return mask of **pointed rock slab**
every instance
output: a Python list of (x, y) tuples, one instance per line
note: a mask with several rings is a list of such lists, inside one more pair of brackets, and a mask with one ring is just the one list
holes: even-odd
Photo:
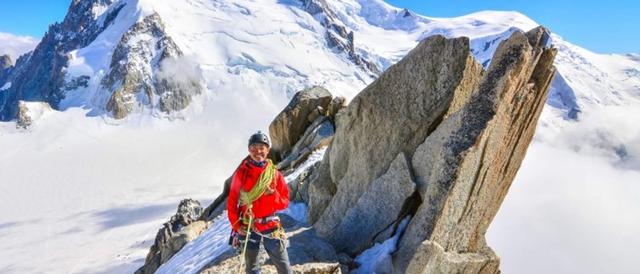
[[(337, 227), (333, 229), (335, 237), (331, 237), (330, 240), (338, 251), (343, 251), (355, 255), (360, 251), (369, 248), (374, 242), (374, 238), (382, 231), (393, 224), (400, 214), (406, 199), (414, 192), (416, 188), (415, 184), (412, 180), (408, 164), (404, 154), (400, 153), (393, 162), (386, 173), (373, 181), (370, 188), (364, 193), (360, 197), (354, 207), (348, 209)], [(336, 197), (336, 199), (341, 199), (341, 197)]]
[[(333, 238), (335, 232), (332, 228), (337, 227), (349, 209), (355, 206), (361, 194), (370, 188), (373, 181), (385, 173), (398, 154), (403, 153), (410, 158), (415, 150), (445, 115), (458, 93), (474, 89), (483, 69), (473, 58), (470, 52), (468, 38), (447, 39), (442, 36), (433, 36), (423, 41), (398, 63), (392, 66), (353, 99), (350, 104), (336, 115), (336, 133), (319, 168), (317, 178), (309, 187), (309, 197), (310, 219), (322, 237)], [(384, 197), (379, 197), (380, 201), (384, 201)]]
[[(408, 265), (430, 265), (419, 257), (424, 255), (425, 241), (429, 242), (429, 249), (433, 251), (435, 243), (449, 256), (477, 253), (491, 256), (484, 237), (488, 227), (504, 198), (525, 155), (526, 150), (533, 136), (538, 118), (541, 112), (554, 71), (553, 62), (557, 50), (545, 48), (548, 32), (541, 27), (526, 33), (516, 32), (499, 46), (477, 92), (474, 92), (466, 104), (446, 118), (415, 152), (412, 162), (418, 188), (423, 201), (401, 239), (394, 261), (395, 273), (409, 272)], [(438, 264), (441, 270), (428, 273), (449, 273), (447, 269), (452, 269), (456, 273), (493, 273), (474, 267), (478, 262), (472, 259), (466, 263), (457, 260), (454, 267), (445, 265), (451, 260), (441, 260)], [(497, 256), (484, 261), (494, 264), (498, 261)]]
[[(303, 135), (307, 129), (317, 117), (325, 112), (332, 100), (332, 94), (323, 87), (317, 86), (300, 91), (294, 95), (294, 97), (284, 109), (276, 117), (271, 123), (269, 127), (269, 134), (271, 138), (272, 146), (272, 153), (276, 160), (280, 160), (286, 158), (291, 151), (293, 147)], [(313, 119), (309, 120), (310, 116), (315, 116)]]

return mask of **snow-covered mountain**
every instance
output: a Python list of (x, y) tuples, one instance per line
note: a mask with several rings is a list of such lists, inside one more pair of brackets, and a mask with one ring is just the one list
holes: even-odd
[[(206, 202), (220, 192), (222, 184), (244, 152), (245, 136), (266, 126), (297, 90), (320, 84), (335, 94), (351, 99), (381, 72), (399, 60), (423, 38), (438, 34), (449, 37), (468, 36), (477, 60), (486, 67), (497, 45), (517, 29), (528, 30), (539, 25), (521, 13), (487, 11), (454, 18), (431, 18), (375, 0), (263, 0), (259, 1), (159, 0), (74, 0), (63, 22), (52, 25), (36, 49), (18, 59), (15, 65), (0, 69), (0, 120), (11, 121), (19, 113), (20, 100), (48, 102), (55, 110), (35, 104), (23, 104), (39, 113), (29, 129), (16, 129), (14, 122), (0, 122), (0, 144), (4, 159), (0, 164), (1, 191), (0, 256), (9, 260), (0, 265), (0, 272), (104, 273), (131, 272), (141, 265), (156, 227), (171, 214), (180, 199), (188, 195)], [(603, 157), (635, 178), (640, 167), (640, 131), (632, 119), (640, 112), (640, 55), (597, 55), (553, 35), (549, 43), (560, 49), (555, 63), (558, 70), (535, 138), (539, 143), (549, 147)], [(630, 210), (640, 208), (637, 202), (631, 202)]]

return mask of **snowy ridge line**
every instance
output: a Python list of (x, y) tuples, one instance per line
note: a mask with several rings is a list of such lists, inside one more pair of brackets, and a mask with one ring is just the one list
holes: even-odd
[(156, 270), (155, 274), (195, 274), (209, 263), (222, 254), (233, 249), (232, 247), (228, 245), (229, 234), (231, 230), (231, 226), (226, 216), (227, 211), (225, 209), (221, 214), (212, 221), (208, 229), (195, 239), (185, 245), (182, 249)]

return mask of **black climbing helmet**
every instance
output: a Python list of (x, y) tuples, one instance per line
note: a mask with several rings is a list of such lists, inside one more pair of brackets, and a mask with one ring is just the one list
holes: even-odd
[(261, 143), (266, 144), (269, 148), (270, 146), (270, 142), (268, 136), (260, 131), (258, 131), (258, 132), (250, 136), (248, 144), (249, 146), (255, 143)]

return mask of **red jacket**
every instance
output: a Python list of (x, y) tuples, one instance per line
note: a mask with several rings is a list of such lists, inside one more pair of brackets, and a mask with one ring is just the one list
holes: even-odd
[[(250, 163), (249, 157), (246, 157), (234, 173), (231, 184), (227, 202), (228, 217), (233, 229), (236, 233), (242, 224), (240, 217), (240, 211), (243, 215), (246, 210), (246, 205), (238, 208), (239, 202), (239, 193), (241, 188), (247, 192), (251, 190), (266, 166), (260, 167)], [(287, 185), (281, 173), (276, 170), (274, 179), (271, 184), (270, 188), (276, 190), (270, 194), (266, 192), (253, 203), (252, 211), (255, 218), (261, 218), (273, 215), (276, 211), (286, 209), (289, 203), (289, 194)], [(261, 232), (269, 229), (277, 227), (278, 223), (274, 220), (265, 224), (254, 222), (253, 227)]]

